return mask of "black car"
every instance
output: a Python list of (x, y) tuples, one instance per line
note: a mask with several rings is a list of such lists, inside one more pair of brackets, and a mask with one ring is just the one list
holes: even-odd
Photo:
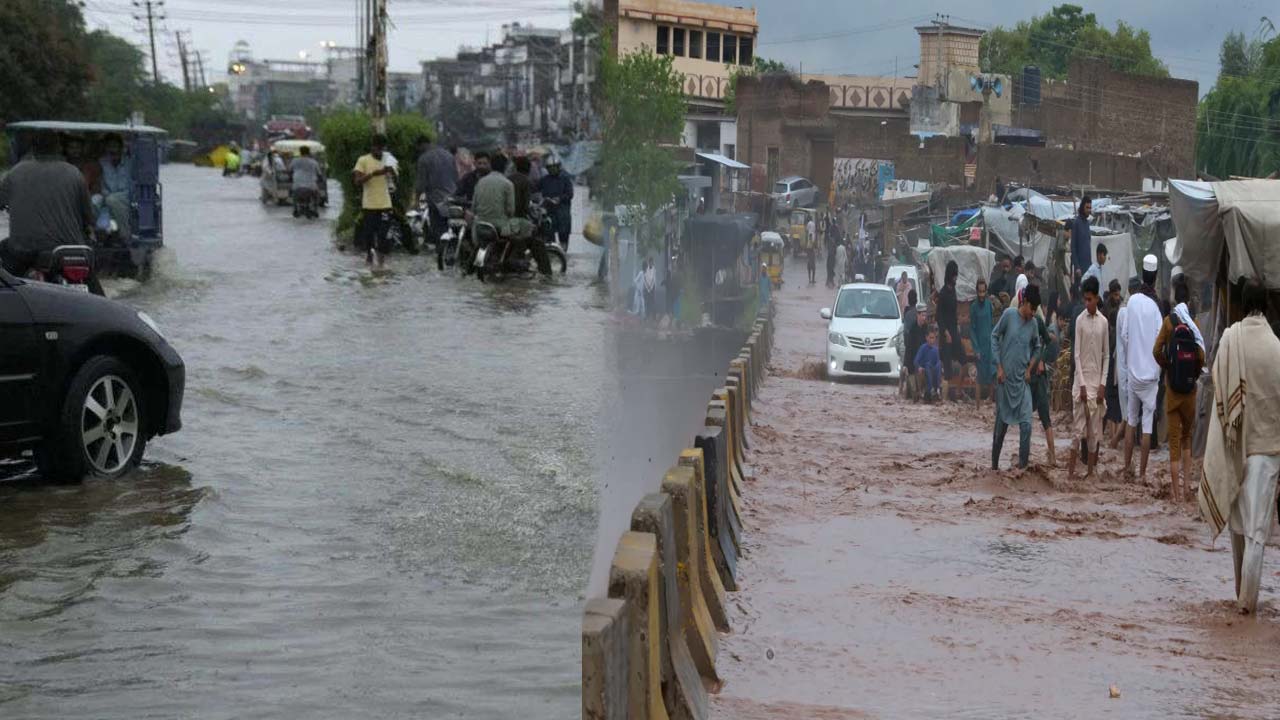
[(0, 269), (0, 458), (18, 456), (30, 449), (44, 478), (73, 483), (87, 476), (118, 477), (137, 465), (150, 438), (178, 431), (186, 370), (182, 359), (148, 316), (124, 304), (62, 286), (20, 279)]

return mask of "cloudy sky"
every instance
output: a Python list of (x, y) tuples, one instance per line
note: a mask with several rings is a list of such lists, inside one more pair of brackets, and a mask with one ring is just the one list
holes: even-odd
[[(990, 0), (947, 1), (903, 0), (882, 4), (859, 0), (761, 0), (757, 4), (761, 29), (761, 54), (809, 71), (870, 74), (909, 74), (919, 52), (913, 25), (928, 22), (937, 13), (950, 13), (952, 23), (983, 27), (1007, 24), (1048, 10), (1056, 3), (1046, 0), (1016, 2), (1018, 15), (1009, 15), (1011, 2)], [(209, 65), (221, 71), (236, 40), (246, 40), (258, 58), (295, 58), (304, 52), (317, 58), (321, 42), (355, 43), (355, 11), (361, 0), (164, 0), (160, 55), (164, 75), (179, 78), (171, 31), (190, 29), (195, 47), (206, 51)], [(1120, 19), (1150, 31), (1154, 52), (1166, 62), (1174, 76), (1199, 80), (1203, 94), (1216, 77), (1218, 45), (1229, 30), (1255, 31), (1263, 14), (1280, 15), (1275, 3), (1250, 0), (1204, 2), (1194, 0), (1127, 0), (1082, 4), (1110, 27)], [(416, 70), (419, 60), (452, 55), (460, 44), (478, 45), (499, 39), (502, 24), (517, 21), (555, 27), (569, 24), (569, 0), (389, 0), (393, 22), (390, 49), (393, 70)], [(90, 25), (106, 27), (141, 44), (145, 40), (129, 0), (85, 0)]]

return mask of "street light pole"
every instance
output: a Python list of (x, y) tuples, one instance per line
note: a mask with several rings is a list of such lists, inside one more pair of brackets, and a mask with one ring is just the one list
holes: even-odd
[(373, 0), (374, 5), (373, 28), (373, 90), (371, 98), (371, 114), (376, 132), (386, 133), (386, 117), (388, 105), (387, 88), (387, 65), (388, 61), (387, 44), (387, 0)]

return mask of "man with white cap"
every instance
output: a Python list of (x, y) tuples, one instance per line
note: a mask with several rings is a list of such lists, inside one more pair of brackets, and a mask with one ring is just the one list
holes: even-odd
[(1161, 371), (1153, 353), (1163, 317), (1155, 298), (1154, 286), (1158, 267), (1157, 257), (1148, 253), (1143, 259), (1142, 286), (1138, 293), (1131, 296), (1128, 302), (1121, 340), (1126, 348), (1128, 379), (1128, 427), (1125, 438), (1125, 475), (1132, 475), (1132, 459), (1136, 433), (1141, 431), (1141, 454), (1140, 477), (1145, 481)]

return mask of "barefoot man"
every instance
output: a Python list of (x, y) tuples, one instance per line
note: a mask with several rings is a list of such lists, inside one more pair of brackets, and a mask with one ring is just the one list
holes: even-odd
[(1072, 392), (1073, 404), (1073, 423), (1076, 437), (1068, 457), (1068, 477), (1074, 480), (1081, 439), (1087, 442), (1088, 464), (1087, 478), (1095, 472), (1101, 433), (1102, 417), (1105, 412), (1105, 384), (1109, 367), (1109, 333), (1107, 320), (1099, 310), (1099, 280), (1095, 274), (1084, 279), (1082, 288), (1086, 307), (1077, 318), (1072, 350), (1075, 372)]
[(1243, 309), (1247, 316), (1227, 329), (1219, 341), (1212, 369), (1214, 396), (1198, 502), (1203, 517), (1212, 525), (1214, 537), (1228, 524), (1231, 532), (1237, 596), (1240, 610), (1251, 614), (1256, 608), (1262, 572), (1263, 551), (1275, 524), (1277, 481), (1280, 476), (1280, 344), (1266, 319), (1267, 291), (1260, 285), (1252, 282), (1243, 289)]

